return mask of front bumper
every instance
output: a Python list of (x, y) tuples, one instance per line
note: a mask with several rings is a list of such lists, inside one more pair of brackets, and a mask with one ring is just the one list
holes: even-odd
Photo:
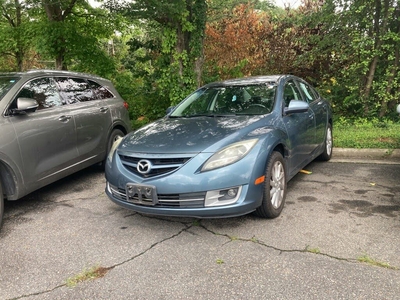
[[(253, 211), (261, 205), (262, 197), (262, 188), (258, 187), (249, 192), (249, 185), (243, 185), (240, 194), (236, 203), (220, 206), (204, 207), (205, 202), (204, 197), (207, 192), (203, 192), (180, 194), (168, 195), (168, 201), (163, 201), (167, 195), (159, 195), (160, 201), (155, 205), (137, 204), (129, 202), (124, 190), (116, 187), (107, 182), (106, 189), (106, 193), (113, 202), (121, 206), (139, 213), (154, 215), (165, 216), (193, 217), (196, 218), (218, 218), (233, 217), (247, 214)], [(171, 200), (173, 196), (176, 200)], [(193, 201), (189, 201), (191, 196)]]
[[(264, 186), (263, 182), (259, 182), (259, 178), (265, 174), (266, 152), (257, 145), (242, 159), (230, 165), (209, 171), (199, 172), (201, 167), (213, 153), (201, 153), (189, 155), (163, 154), (153, 154), (133, 153), (121, 150), (106, 164), (105, 176), (107, 181), (106, 193), (111, 200), (119, 205), (137, 212), (154, 215), (205, 218), (218, 218), (239, 216), (247, 214), (253, 211), (261, 205)], [(141, 160), (151, 163), (153, 169), (159, 171), (159, 165), (168, 172), (159, 172), (155, 174), (147, 174), (141, 175), (137, 173), (137, 166)], [(219, 198), (219, 192), (236, 188), (240, 189), (234, 201)], [(144, 200), (142, 196), (132, 197), (131, 192), (138, 188), (143, 190), (149, 189), (151, 196)], [(153, 189), (156, 196), (152, 195)]]

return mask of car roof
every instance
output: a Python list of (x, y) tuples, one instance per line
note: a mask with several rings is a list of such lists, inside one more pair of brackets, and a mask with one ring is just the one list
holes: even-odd
[(205, 85), (204, 87), (224, 86), (241, 85), (261, 84), (264, 83), (277, 83), (283, 78), (289, 77), (293, 75), (261, 75), (259, 76), (255, 76), (239, 78), (231, 79), (210, 83)]
[(48, 76), (73, 76), (89, 78), (94, 79), (106, 80), (109, 81), (109, 80), (96, 75), (85, 73), (70, 71), (57, 70), (41, 69), (34, 69), (36, 70), (31, 70), (23, 72), (4, 72), (0, 73), (0, 76), (12, 76), (27, 77)]

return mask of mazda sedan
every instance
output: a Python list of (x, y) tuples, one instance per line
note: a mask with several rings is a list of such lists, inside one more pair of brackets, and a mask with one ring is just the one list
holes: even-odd
[(121, 97), (110, 81), (93, 75), (72, 72), (44, 70), (37, 70), (25, 72), (0, 74), (0, 226), (4, 208), (4, 199), (11, 200), (16, 200), (44, 186), (84, 168), (94, 164), (104, 164), (108, 152), (116, 139), (123, 136), (130, 131), (130, 123), (127, 104)]
[(328, 161), (332, 154), (332, 117), (330, 105), (315, 89), (302, 79), (289, 75), (276, 75), (236, 79), (208, 84), (195, 91), (174, 108), (169, 109), (165, 117), (138, 130), (115, 142), (106, 160), (106, 193), (116, 204), (143, 214), (208, 218), (240, 216), (254, 211), (260, 217), (273, 218), (279, 216), (283, 208), (287, 191), (287, 182), (315, 158)]

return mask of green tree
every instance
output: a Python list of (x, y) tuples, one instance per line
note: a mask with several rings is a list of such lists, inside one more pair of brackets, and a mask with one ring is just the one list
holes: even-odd
[(86, 0), (70, 0), (66, 1), (52, 0), (41, 0), (41, 2), (35, 0), (34, 4), (38, 5), (43, 8), (42, 13), (36, 22), (40, 33), (37, 40), (37, 51), (45, 57), (55, 60), (56, 69), (72, 69), (82, 71), (86, 71), (104, 76), (108, 76), (115, 71), (115, 62), (107, 50), (107, 46), (104, 42), (111, 39), (114, 35), (118, 25), (116, 15), (109, 13), (106, 9), (95, 8), (91, 7)]
[(203, 44), (206, 16), (207, 5), (205, 0), (184, 0), (174, 1), (160, 0), (139, 0), (127, 4), (124, 8), (125, 15), (129, 17), (132, 21), (142, 20), (146, 29), (153, 34), (150, 39), (141, 37), (135, 39), (131, 44), (137, 47), (132, 49), (135, 51), (140, 47), (147, 47), (148, 54), (146, 57), (152, 60), (152, 65), (158, 67), (157, 76), (151, 84), (157, 88), (161, 96), (169, 98), (170, 104), (175, 104), (179, 101), (197, 86), (201, 85), (201, 76), (203, 64)]
[(322, 42), (333, 46), (330, 54), (339, 68), (332, 76), (338, 84), (336, 88), (341, 87), (343, 99), (338, 105), (342, 112), (348, 115), (352, 115), (368, 117), (382, 117), (386, 115), (388, 104), (392, 106), (399, 98), (400, 75), (399, 70), (399, 51), (400, 43), (399, 16), (400, 2), (396, 0), (328, 0), (320, 17), (324, 21), (326, 34)]
[(1, 69), (5, 71), (18, 70), (20, 71), (24, 69), (24, 63), (29, 55), (33, 33), (29, 25), (29, 16), (27, 6), (22, 3), (24, 2), (17, 0), (0, 0), (1, 17), (0, 22), (0, 36), (1, 44), (0, 42)]
[(141, 0), (125, 3), (114, 1), (105, 1), (104, 7), (125, 17), (129, 20), (130, 39), (127, 44), (129, 48), (129, 54), (121, 60), (125, 75), (122, 81), (125, 82), (123, 90), (132, 92), (130, 96), (132, 105), (131, 116), (135, 123), (135, 127), (164, 115), (167, 107), (175, 105), (201, 84), (201, 79), (203, 68), (203, 44), (207, 5), (205, 0), (182, 0), (176, 1)]

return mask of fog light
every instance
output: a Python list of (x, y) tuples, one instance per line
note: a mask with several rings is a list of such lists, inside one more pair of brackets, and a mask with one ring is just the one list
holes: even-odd
[(208, 191), (206, 195), (205, 202), (205, 207), (216, 206), (220, 206), (227, 205), (235, 203), (238, 199), (240, 195), (242, 188), (240, 185), (239, 187), (235, 187), (227, 189), (222, 190), (218, 190)]
[(234, 198), (237, 194), (238, 188), (234, 188), (236, 189), (229, 189), (227, 193), (227, 196), (231, 198)]

